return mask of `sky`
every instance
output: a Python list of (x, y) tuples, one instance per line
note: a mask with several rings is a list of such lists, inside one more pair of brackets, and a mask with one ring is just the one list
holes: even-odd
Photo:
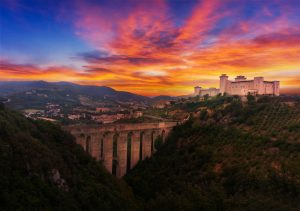
[(192, 93), (194, 85), (206, 88), (219, 86), (219, 76), (225, 72), (231, 80), (237, 75), (244, 75), (249, 79), (261, 75), (267, 80), (280, 80), (282, 93), (300, 93), (300, 0), (0, 0), (0, 80), (9, 81), (29, 80), (68, 81), (83, 84), (106, 86), (147, 96), (166, 95), (178, 96)]

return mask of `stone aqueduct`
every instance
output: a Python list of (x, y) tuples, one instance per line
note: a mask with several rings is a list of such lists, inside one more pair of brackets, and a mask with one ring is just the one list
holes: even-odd
[(155, 141), (160, 135), (163, 141), (173, 127), (178, 123), (174, 122), (160, 122), (158, 123), (149, 123), (127, 124), (112, 124), (92, 126), (90, 125), (78, 125), (66, 126), (64, 129), (70, 132), (76, 138), (76, 142), (80, 145), (97, 160), (101, 160), (108, 171), (118, 177), (125, 175), (127, 171), (135, 166), (139, 161), (151, 156), (155, 151)]

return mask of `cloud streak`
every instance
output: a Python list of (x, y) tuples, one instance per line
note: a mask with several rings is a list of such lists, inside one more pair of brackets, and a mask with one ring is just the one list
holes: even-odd
[[(190, 93), (194, 85), (217, 86), (218, 75), (225, 72), (231, 76), (244, 74), (250, 77), (261, 75), (271, 79), (280, 73), (300, 68), (300, 27), (296, 20), (300, 21), (300, 2), (276, 0), (272, 4), (268, 1), (202, 0), (195, 2), (184, 19), (179, 21), (177, 16), (180, 11), (174, 11), (170, 2), (161, 0), (145, 1), (128, 1), (124, 2), (114, 1), (102, 3), (76, 0), (71, 19), (75, 34), (90, 45), (95, 50), (77, 53), (72, 59), (86, 63), (78, 71), (66, 66), (49, 65), (46, 69), (33, 65), (18, 65), (2, 61), (0, 77), (6, 79), (29, 79), (46, 77), (46, 79), (53, 80), (59, 76), (63, 76), (67, 79), (86, 84), (106, 85), (115, 88), (147, 95), (154, 95), (163, 94), (178, 95)], [(299, 74), (295, 74), (293, 80), (284, 76), (277, 79), (284, 81), (283, 86), (298, 86)]]

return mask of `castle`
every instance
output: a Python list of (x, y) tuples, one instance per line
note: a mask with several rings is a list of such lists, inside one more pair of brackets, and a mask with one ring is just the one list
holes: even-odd
[(228, 80), (228, 76), (226, 74), (222, 74), (220, 77), (220, 88), (218, 89), (214, 88), (204, 89), (198, 86), (197, 85), (194, 89), (194, 95), (205, 96), (203, 95), (214, 96), (219, 94), (219, 93), (223, 95), (225, 93), (231, 95), (237, 95), (244, 96), (249, 94), (256, 95), (270, 95), (279, 96), (279, 86), (280, 82), (278, 81), (264, 81), (264, 77), (256, 77), (255, 76), (253, 80), (247, 80), (245, 76), (237, 76), (234, 81)]
[(194, 89), (194, 95), (197, 96), (197, 95), (202, 96), (208, 95), (209, 96), (214, 96), (219, 94), (220, 93), (220, 89), (213, 88), (205, 89), (201, 88), (203, 87), (196, 86)]

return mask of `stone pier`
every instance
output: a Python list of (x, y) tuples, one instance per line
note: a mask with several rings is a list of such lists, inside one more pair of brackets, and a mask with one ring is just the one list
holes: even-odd
[(142, 156), (143, 161), (146, 158), (151, 156), (151, 151), (152, 135), (152, 131), (145, 131), (143, 135), (143, 139), (142, 137), (143, 142), (142, 145), (143, 143), (142, 151), (143, 149)]
[(114, 133), (109, 133), (105, 135), (103, 144), (104, 146), (104, 150), (103, 163), (106, 169), (111, 173), (112, 173), (112, 169), (113, 153), (113, 141)]
[(131, 138), (131, 164), (130, 168), (132, 168), (137, 164), (139, 160), (140, 144), (140, 132), (133, 132)]
[(117, 149), (118, 153), (117, 154), (117, 159), (118, 163), (117, 168), (117, 172), (116, 176), (119, 177), (121, 177), (126, 174), (127, 166), (127, 146), (128, 134), (126, 133), (120, 133), (117, 142), (118, 142)]

